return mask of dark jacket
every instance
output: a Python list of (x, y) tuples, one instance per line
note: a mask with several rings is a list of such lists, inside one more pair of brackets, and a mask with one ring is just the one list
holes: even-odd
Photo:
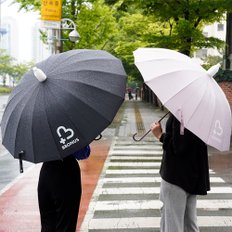
[(163, 155), (160, 172), (162, 178), (166, 181), (172, 184), (176, 185), (180, 187), (190, 194), (201, 195), (206, 195), (208, 190), (210, 189), (209, 176), (208, 156), (207, 147), (205, 143), (191, 132), (185, 128), (184, 131), (184, 135), (180, 135), (180, 124), (178, 120), (171, 114), (166, 124), (166, 132), (161, 136), (160, 140), (163, 144)]

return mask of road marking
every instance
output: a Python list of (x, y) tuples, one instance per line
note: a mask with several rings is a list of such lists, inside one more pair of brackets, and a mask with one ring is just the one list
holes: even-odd
[(157, 151), (153, 150), (149, 151), (150, 150), (141, 150), (137, 149), (139, 150), (117, 150), (113, 151), (112, 155), (128, 155), (130, 154), (135, 156), (138, 155), (138, 156), (145, 155), (161, 155), (162, 153), (161, 151)]
[[(147, 230), (152, 231), (160, 228), (160, 210), (162, 206), (162, 202), (157, 198), (159, 197), (161, 177), (159, 175), (159, 170), (161, 162), (162, 151), (154, 148), (156, 145), (152, 144), (152, 151), (143, 143), (144, 150), (139, 144), (137, 149), (135, 144), (131, 150), (129, 146), (118, 146), (119, 141), (115, 140), (111, 148), (103, 169), (102, 174), (90, 203), (89, 208), (80, 230), (82, 232), (93, 230), (103, 231), (104, 230), (115, 232), (118, 230), (131, 230), (140, 231)], [(231, 214), (232, 206), (232, 186), (225, 183), (223, 179), (217, 176), (214, 170), (210, 170), (211, 191), (208, 192), (208, 196), (201, 196), (197, 203), (197, 209), (199, 210), (198, 223), (201, 228), (205, 227), (215, 229), (219, 231), (223, 228), (232, 228), (232, 219)], [(230, 198), (222, 194), (231, 194)], [(130, 144), (126, 141), (123, 141), (124, 144)], [(229, 198), (223, 200), (223, 196)], [(209, 215), (213, 212), (212, 216)], [(211, 195), (213, 199), (210, 199)]]
[[(89, 229), (102, 229), (100, 230), (109, 229), (130, 229), (141, 228), (141, 232), (143, 227), (144, 228), (159, 228), (160, 224), (160, 217), (140, 217), (132, 218), (128, 217), (126, 218), (110, 218), (92, 219), (89, 223)], [(232, 218), (227, 216), (199, 216), (198, 219), (198, 223), (200, 227), (211, 227), (215, 228), (220, 227), (231, 227), (232, 225)]]
[(144, 161), (148, 160), (151, 161), (161, 161), (162, 157), (158, 156), (160, 157), (148, 157), (144, 156), (135, 158), (135, 157), (128, 156), (124, 155), (126, 156), (112, 156), (110, 159), (111, 161), (118, 160), (122, 161), (127, 160)]
[(159, 169), (142, 169), (130, 170), (132, 169), (119, 170), (107, 169), (106, 172), (106, 174), (157, 174), (159, 173)]
[[(160, 190), (160, 187), (141, 187), (137, 188), (133, 187), (127, 188), (120, 188), (116, 187), (118, 188), (103, 188), (100, 192), (99, 194), (104, 194), (102, 195), (109, 194), (121, 194), (119, 195), (126, 194), (159, 194)], [(223, 193), (232, 193), (232, 187), (212, 187), (208, 194)], [(128, 181), (131, 183), (132, 183), (132, 181)], [(151, 182), (155, 182), (157, 181), (153, 181)], [(127, 177), (126, 179), (128, 179)], [(130, 179), (132, 179), (131, 177)], [(135, 179), (134, 177), (133, 179)]]
[[(94, 210), (97, 211), (101, 211), (101, 210), (105, 211), (110, 210), (130, 210), (135, 209), (133, 210), (146, 209), (155, 209), (160, 210), (163, 204), (160, 200), (116, 200), (114, 201), (98, 201), (95, 206)], [(204, 209), (209, 210), (214, 209), (218, 210), (219, 209), (232, 209), (232, 200), (198, 200), (197, 203), (197, 209)]]

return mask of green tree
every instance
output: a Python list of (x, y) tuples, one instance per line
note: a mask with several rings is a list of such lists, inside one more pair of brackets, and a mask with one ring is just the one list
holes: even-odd
[(98, 0), (90, 4), (81, 4), (80, 11), (76, 20), (77, 27), (79, 34), (80, 32), (81, 37), (79, 41), (74, 47), (82, 48), (97, 49), (108, 50), (108, 51), (112, 50), (111, 45), (111, 41), (113, 41), (115, 37), (118, 33), (118, 29), (116, 20), (114, 16), (114, 9), (110, 9), (110, 7), (104, 4), (104, 0)]
[(122, 9), (127, 9), (131, 5), (135, 5), (144, 11), (142, 13), (153, 17), (161, 22), (165, 22), (167, 31), (160, 36), (156, 34), (150, 36), (150, 42), (157, 46), (175, 49), (187, 55), (191, 55), (194, 50), (201, 48), (219, 48), (224, 46), (224, 42), (219, 39), (204, 36), (202, 32), (203, 26), (222, 20), (226, 12), (232, 11), (232, 0), (170, 0), (166, 1), (160, 0), (143, 0), (139, 1), (131, 0), (107, 0), (105, 1), (111, 4), (117, 2), (121, 2)]
[(5, 50), (0, 50), (0, 78), (1, 76), (3, 86), (6, 86), (6, 81), (7, 77), (11, 78), (14, 84), (21, 79), (21, 78), (25, 72), (29, 70), (33, 65), (33, 63), (28, 63), (20, 64), (16, 63), (16, 60), (7, 54)]
[(216, 38), (203, 36), (203, 26), (218, 21), (224, 18), (224, 14), (229, 8), (228, 0), (170, 0), (166, 1), (160, 0), (105, 0), (105, 3), (111, 6), (117, 8), (115, 16), (118, 22), (119, 32), (115, 40), (114, 47), (114, 52), (122, 59), (130, 80), (138, 82), (142, 82), (141, 76), (134, 65), (133, 51), (140, 47), (162, 47), (177, 50), (187, 55), (191, 56), (194, 51), (201, 48), (219, 48), (224, 47), (224, 42)]
[(6, 54), (5, 50), (0, 50), (0, 78), (1, 76), (3, 86), (6, 86), (6, 80), (7, 76), (11, 71), (11, 63), (15, 60), (7, 54)]
[(9, 75), (11, 78), (13, 82), (13, 86), (19, 82), (19, 81), (22, 77), (28, 70), (34, 66), (34, 63), (33, 62), (29, 62), (27, 63), (21, 63), (13, 64), (11, 69)]
[(222, 56), (216, 55), (217, 56), (208, 55), (210, 56), (203, 57), (204, 64), (202, 65), (205, 69), (209, 69), (210, 67), (219, 63), (220, 63), (222, 67), (223, 63), (222, 65), (223, 61), (223, 60)]
[[(69, 18), (77, 24), (77, 29), (81, 37), (78, 43), (74, 43), (69, 40), (69, 36), (70, 30), (62, 30), (62, 51), (70, 50), (76, 48), (89, 48), (102, 49), (109, 50), (108, 42), (112, 39), (117, 32), (117, 26), (116, 21), (113, 15), (113, 10), (108, 5), (104, 4), (104, 0), (63, 0), (62, 3), (62, 18)], [(41, 1), (27, 0), (15, 0), (20, 3), (21, 9), (39, 11), (41, 6)], [(46, 43), (46, 33), (41, 31), (41, 39)]]
[[(73, 0), (64, 0), (62, 8), (62, 17), (72, 19), (77, 25), (77, 29), (81, 36), (79, 43), (73, 43), (67, 40), (69, 31), (63, 30), (63, 51), (75, 48), (85, 48), (104, 49), (112, 53), (121, 58), (128, 74), (137, 78), (138, 72), (133, 63), (133, 51), (140, 47), (163, 47), (177, 50), (187, 55), (191, 56), (194, 51), (201, 48), (219, 48), (224, 47), (224, 42), (216, 38), (208, 37), (203, 34), (203, 27), (214, 22), (222, 20), (227, 11), (232, 11), (232, 0), (168, 0), (166, 1), (160, 0)], [(39, 10), (40, 6), (40, 2), (32, 0), (15, 0), (20, 3), (22, 8), (27, 9)]]
[(125, 13), (119, 18), (118, 22), (118, 26), (120, 31), (117, 35), (114, 45), (114, 53), (122, 59), (127, 72), (130, 78), (128, 78), (133, 80), (135, 76), (136, 78), (134, 81), (141, 82), (143, 81), (138, 71), (135, 67), (134, 62), (133, 52), (139, 47), (147, 47), (151, 45), (149, 41), (150, 35), (160, 34), (163, 30), (163, 24), (155, 21), (154, 19), (148, 16), (143, 15), (138, 12), (132, 14), (130, 13)]

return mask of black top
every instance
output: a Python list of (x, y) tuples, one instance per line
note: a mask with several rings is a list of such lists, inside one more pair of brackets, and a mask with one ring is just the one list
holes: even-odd
[(182, 136), (180, 130), (180, 123), (172, 114), (168, 120), (166, 124), (166, 132), (161, 136), (160, 140), (163, 144), (163, 156), (160, 170), (160, 174), (163, 179), (168, 182), (172, 184), (176, 185), (180, 187), (190, 194), (199, 195), (206, 195), (208, 190), (210, 190), (209, 175), (208, 156), (207, 145), (199, 138), (191, 132), (185, 128)]

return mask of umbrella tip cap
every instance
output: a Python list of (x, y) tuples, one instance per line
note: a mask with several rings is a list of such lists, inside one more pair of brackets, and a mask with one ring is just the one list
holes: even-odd
[(220, 64), (219, 62), (218, 64), (217, 64), (213, 66), (209, 69), (208, 68), (207, 72), (211, 78), (212, 77), (218, 72), (218, 71), (221, 65)]
[(38, 80), (38, 81), (43, 82), (47, 79), (47, 77), (45, 73), (40, 69), (36, 67), (32, 67), (34, 68), (32, 69), (35, 76)]

